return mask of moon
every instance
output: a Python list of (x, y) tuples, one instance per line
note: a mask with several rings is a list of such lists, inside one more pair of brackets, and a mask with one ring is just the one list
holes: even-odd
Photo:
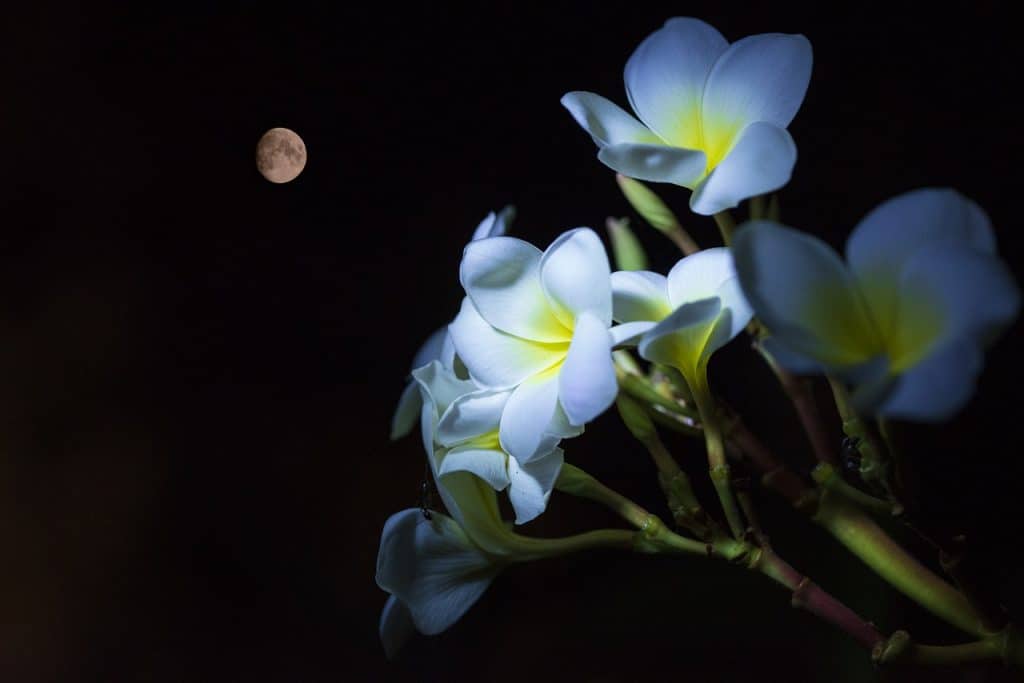
[(301, 138), (294, 132), (286, 128), (277, 127), (269, 130), (261, 137), (258, 143), (256, 153), (256, 163), (258, 171), (269, 181), (275, 183), (286, 183), (293, 180), (301, 173), (305, 166), (307, 158), (306, 148)]

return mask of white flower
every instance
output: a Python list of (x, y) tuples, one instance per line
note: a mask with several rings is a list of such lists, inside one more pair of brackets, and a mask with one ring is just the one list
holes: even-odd
[(696, 213), (708, 215), (736, 206), (741, 200), (777, 189), (788, 183), (796, 157), (796, 147), (786, 129), (802, 103), (810, 78), (812, 58), (811, 45), (803, 35), (763, 34), (746, 37), (730, 45), (716, 29), (695, 18), (673, 18), (643, 41), (626, 63), (625, 82), (629, 101), (640, 122), (609, 100), (589, 92), (570, 92), (562, 98), (562, 103), (599, 146), (598, 159), (621, 174), (641, 180), (674, 183), (694, 190), (689, 204)]
[[(446, 406), (437, 402), (445, 400), (446, 387), (459, 386), (459, 381), (436, 361), (412, 373), (421, 386), (424, 400), (432, 402), (439, 416), (433, 429), (431, 453), (442, 485), (448, 477), (460, 472), (467, 472), (475, 475), (497, 491), (508, 489), (509, 498), (515, 512), (517, 525), (529, 522), (544, 511), (564, 461), (562, 449), (558, 448), (559, 437), (546, 436), (538, 449), (539, 455), (522, 466), (501, 447), (499, 437), (500, 419), (512, 391), (484, 389), (471, 391), (455, 398)], [(460, 385), (464, 389), (472, 387), (470, 382)]]
[[(410, 379), (403, 390), (391, 422), (390, 440), (401, 439), (410, 433), (419, 417), (421, 408), (420, 393), (415, 382)], [(441, 360), (445, 367), (458, 370), (459, 366), (446, 325), (431, 334), (414, 356), (411, 371), (421, 367), (434, 360)], [(508, 205), (499, 212), (489, 212), (474, 230), (471, 240), (475, 240), (504, 235), (515, 216), (514, 206)]]
[(440, 633), (456, 622), (480, 597), (503, 566), (476, 546), (455, 521), (439, 513), (430, 513), (429, 519), (418, 509), (406, 509), (391, 516), (385, 524), (378, 553), (376, 581), (380, 587), (391, 594), (382, 612), (379, 631), (386, 652), (391, 658), (411, 634), (410, 621), (419, 632), (429, 635)]
[(649, 360), (677, 367), (691, 384), (702, 382), (703, 373), (696, 372), (705, 366), (712, 353), (739, 334), (750, 320), (752, 313), (739, 287), (730, 251), (725, 248), (713, 248), (694, 253), (679, 261), (672, 269), (667, 277), (647, 271), (623, 271), (612, 274), (614, 318), (619, 321), (633, 324), (633, 339), (642, 334), (639, 345), (640, 355)]
[(611, 353), (614, 340), (610, 329), (612, 308), (609, 264), (602, 242), (590, 228), (580, 228), (563, 233), (543, 254), (536, 247), (515, 238), (498, 237), (472, 242), (466, 247), (459, 274), (467, 296), (455, 321), (449, 327), (456, 350), (474, 380), (484, 388), (514, 389), (506, 404), (499, 426), (500, 445), (523, 465), (540, 456), (546, 436), (567, 437), (581, 433), (583, 425), (608, 408), (618, 393)]
[(780, 364), (797, 373), (829, 372), (855, 385), (853, 399), (858, 408), (884, 416), (937, 421), (955, 413), (969, 399), (982, 364), (982, 350), (1016, 317), (1021, 299), (1012, 276), (996, 255), (994, 234), (987, 216), (977, 204), (949, 189), (921, 189), (890, 199), (868, 214), (853, 231), (846, 244), (847, 266), (829, 246), (813, 237), (771, 222), (753, 222), (735, 233), (734, 251), (741, 284), (756, 313), (774, 335), (764, 343)]

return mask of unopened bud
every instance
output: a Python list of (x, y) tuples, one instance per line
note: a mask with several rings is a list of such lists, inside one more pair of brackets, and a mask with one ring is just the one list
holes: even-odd
[(643, 270), (647, 269), (647, 258), (644, 249), (629, 226), (629, 221), (625, 218), (617, 219), (609, 217), (606, 221), (606, 226), (611, 240), (613, 256), (617, 269), (626, 271)]
[(642, 183), (617, 173), (616, 180), (622, 192), (633, 208), (654, 228), (667, 233), (679, 227), (679, 221), (673, 213), (667, 206), (655, 193)]

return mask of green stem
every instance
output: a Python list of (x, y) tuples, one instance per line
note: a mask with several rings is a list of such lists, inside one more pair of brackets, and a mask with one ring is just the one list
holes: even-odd
[(565, 537), (555, 538), (539, 538), (520, 536), (515, 545), (515, 553), (511, 558), (517, 562), (529, 562), (593, 549), (644, 550), (642, 540), (638, 532), (621, 529), (599, 529)]
[(616, 375), (620, 388), (631, 397), (650, 404), (659, 406), (677, 414), (695, 417), (694, 412), (691, 408), (677, 401), (664, 396), (654, 389), (644, 377), (628, 372), (616, 365)]
[(750, 199), (749, 208), (749, 214), (751, 219), (756, 220), (760, 219), (764, 217), (767, 206), (766, 195), (756, 195)]
[(581, 535), (577, 544), (584, 548), (589, 546), (583, 539), (596, 544), (588, 547), (611, 546), (624, 542), (623, 534), (628, 534), (635, 550), (652, 553), (697, 554), (745, 564), (750, 569), (762, 573), (792, 591), (792, 604), (836, 625), (868, 648), (885, 641), (872, 625), (862, 620), (851, 610), (797, 571), (768, 548), (753, 548), (745, 541), (718, 537), (711, 543), (702, 543), (679, 536), (668, 530), (658, 518), (611, 489), (580, 469), (566, 463), (556, 485), (560, 490), (604, 504), (638, 528), (640, 532), (621, 532), (614, 537), (604, 530)]
[(900, 505), (884, 501), (860, 490), (846, 482), (829, 463), (819, 463), (812, 471), (812, 476), (814, 480), (826, 489), (843, 496), (864, 508), (875, 512), (895, 516), (903, 513)]
[(942, 619), (968, 633), (979, 637), (988, 634), (980, 618), (961, 593), (926, 568), (897, 544), (867, 515), (840, 496), (826, 490), (820, 498), (815, 521), (826, 529), (849, 550), (895, 588)]
[(973, 642), (940, 646), (914, 643), (907, 631), (897, 631), (884, 642), (878, 645), (873, 652), (873, 658), (878, 665), (910, 663), (920, 666), (951, 666), (983, 662), (1003, 662), (1006, 666), (1024, 672), (1024, 648), (1018, 632), (1010, 627), (1002, 631)]
[(705, 437), (710, 477), (722, 506), (732, 537), (739, 539), (743, 537), (745, 528), (733, 492), (730, 479), (730, 469), (726, 459), (724, 439), (717, 412), (707, 381), (706, 364), (698, 364), (694, 377), (690, 378), (691, 388), (698, 410)]
[(596, 479), (582, 470), (566, 462), (555, 486), (561, 491), (599, 503), (610, 509), (639, 530), (639, 534), (632, 532), (627, 532), (633, 540), (633, 548), (642, 552), (661, 552), (668, 551), (689, 554), (707, 555), (707, 544), (679, 536), (671, 532), (660, 519), (632, 501), (606, 486)]
[(724, 244), (728, 247), (731, 243), (732, 237), (736, 224), (734, 219), (727, 209), (714, 214), (713, 217), (718, 227), (723, 239)]

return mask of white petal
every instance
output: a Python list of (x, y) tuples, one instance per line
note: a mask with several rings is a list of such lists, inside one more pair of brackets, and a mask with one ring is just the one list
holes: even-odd
[(704, 128), (729, 127), (738, 130), (750, 123), (761, 121), (783, 128), (789, 125), (803, 101), (810, 79), (813, 57), (810, 43), (803, 35), (773, 33), (749, 36), (734, 43), (719, 57), (710, 72), (704, 89), (702, 113)]
[(453, 341), (446, 325), (445, 330), (445, 334), (439, 359), (442, 365), (446, 368), (454, 371), (456, 375), (463, 379), (467, 379), (468, 377), (460, 373), (461, 361), (458, 360)]
[(493, 237), (471, 242), (466, 246), (460, 268), (460, 281), (482, 318), (498, 330), (531, 340), (547, 342), (569, 341), (571, 334), (552, 313), (542, 290), (539, 272), (542, 254), (536, 247), (518, 239), (507, 237)]
[(504, 449), (521, 463), (525, 463), (540, 454), (539, 450), (554, 418), (558, 402), (559, 380), (559, 368), (554, 368), (530, 377), (522, 382), (513, 392), (507, 403), (501, 419), (499, 431), (500, 443)]
[(607, 409), (614, 402), (618, 389), (611, 352), (612, 340), (606, 323), (590, 313), (584, 313), (577, 319), (575, 334), (559, 378), (559, 402), (572, 424), (581, 425), (591, 421)]
[(482, 390), (461, 396), (452, 403), (440, 419), (437, 428), (436, 439), (443, 446), (452, 446), (478, 436), (498, 429), (502, 413), (512, 390)]
[(547, 344), (530, 341), (501, 332), (488, 324), (479, 314), (468, 297), (463, 302), (460, 312), (449, 328), (458, 355), (473, 377), (483, 385), (492, 388), (508, 388), (516, 385), (525, 379), (561, 361), (568, 350), (568, 343)]
[(683, 258), (671, 270), (667, 279), (667, 287), (671, 304), (675, 307), (698, 300), (718, 297), (722, 309), (728, 312), (728, 339), (732, 339), (742, 331), (753, 316), (753, 311), (742, 292), (736, 275), (732, 253), (728, 248), (719, 247), (706, 249)]
[(458, 379), (451, 371), (443, 367), (440, 362), (436, 360), (412, 372), (413, 379), (420, 385), (423, 404), (431, 410), (436, 422), (456, 398), (479, 389), (472, 381)]
[(673, 308), (668, 298), (667, 281), (666, 276), (647, 271), (617, 271), (611, 275), (613, 306), (613, 319), (622, 322), (647, 321), (659, 321), (670, 314)]
[(393, 595), (389, 595), (381, 614), (379, 625), (379, 634), (386, 656), (389, 660), (395, 658), (400, 650), (413, 634), (415, 630), (409, 610), (404, 604)]
[(625, 83), (631, 105), (643, 122), (667, 142), (675, 146), (699, 149), (701, 100), (705, 83), (714, 63), (726, 51), (728, 43), (716, 29), (698, 19), (678, 17), (667, 21), (664, 26), (647, 37), (637, 48), (629, 59), (625, 68)]
[(715, 331), (716, 323), (720, 318), (721, 310), (720, 300), (716, 297), (682, 305), (666, 318), (644, 335), (637, 349), (642, 357), (652, 362), (666, 364), (677, 368), (686, 375), (694, 370), (705, 355), (705, 350)]
[(607, 325), (611, 323), (612, 304), (610, 274), (610, 267), (605, 249), (600, 239), (594, 231), (588, 228), (579, 228), (565, 232), (559, 236), (544, 253), (540, 265), (541, 284), (553, 310), (566, 328), (573, 329), (575, 318), (585, 312), (596, 316)]
[[(585, 430), (583, 425), (574, 425), (570, 423), (568, 417), (561, 405), (558, 405), (551, 422), (548, 427), (548, 437), (555, 439), (557, 440), (550, 444), (552, 448), (557, 445), (559, 440), (566, 438), (573, 438), (582, 434)], [(543, 452), (546, 444), (542, 444), (538, 451)]]
[(510, 482), (507, 464), (509, 459), (508, 455), (499, 449), (482, 449), (469, 445), (454, 447), (443, 456), (439, 470), (439, 476), (443, 477), (454, 472), (468, 472), (480, 478), (497, 491), (505, 489)]
[(900, 278), (900, 299), (896, 324), (901, 346), (911, 344), (923, 331), (913, 329), (915, 322), (923, 322), (926, 327), (928, 322), (915, 320), (921, 309), (933, 302), (941, 327), (940, 342), (965, 337), (978, 347), (986, 347), (1017, 317), (1020, 307), (1020, 293), (1012, 274), (1003, 262), (993, 256), (956, 247), (947, 243), (935, 243), (919, 249), (904, 265)]
[(666, 279), (666, 287), (670, 304), (673, 309), (683, 304), (716, 296), (723, 283), (735, 277), (736, 273), (732, 256), (728, 248), (718, 247), (702, 250), (679, 260), (671, 270)]
[(419, 387), (415, 381), (411, 381), (406, 386), (401, 395), (395, 412), (392, 418), (390, 436), (391, 441), (402, 438), (410, 433), (420, 417), (422, 402)]
[(447, 326), (444, 326), (431, 334), (418, 350), (414, 356), (410, 370), (414, 370), (427, 364), (432, 361), (441, 359), (444, 345), (447, 334)]
[(707, 158), (704, 152), (694, 149), (666, 146), (662, 144), (643, 144), (621, 143), (602, 148), (598, 154), (598, 159), (614, 170), (628, 177), (646, 181), (671, 183), (692, 189), (703, 175), (707, 165)]
[(849, 272), (833, 250), (816, 238), (778, 224), (765, 221), (754, 221), (741, 226), (734, 235), (732, 247), (735, 265), (743, 292), (758, 316), (768, 327), (780, 343), (799, 354), (817, 360), (830, 369), (860, 364), (881, 352), (881, 341)]
[(736, 206), (743, 200), (781, 188), (789, 181), (796, 158), (796, 148), (791, 136), (786, 130), (770, 123), (754, 122), (745, 127), (726, 156), (694, 190), (690, 200), (690, 207), (697, 214), (710, 215)]
[(439, 633), (450, 627), (476, 602), (492, 581), (498, 570), (468, 539), (452, 520), (436, 512), (429, 521), (416, 509), (408, 509), (390, 516), (385, 525), (378, 554), (376, 579), (379, 586), (395, 596), (407, 606), (415, 626), (420, 632), (430, 635)]
[(971, 249), (991, 255), (996, 254), (995, 238), (987, 215), (977, 204), (953, 190), (929, 188), (909, 192), (884, 202), (869, 213), (852, 232), (846, 244), (846, 256), (852, 270), (860, 282), (871, 308), (872, 314), (884, 330), (897, 324), (896, 303), (890, 295), (906, 262), (919, 250), (933, 244), (947, 245), (951, 249)]
[(563, 451), (559, 448), (555, 448), (548, 453), (521, 467), (513, 458), (509, 458), (508, 463), (510, 481), (509, 498), (516, 515), (516, 524), (523, 524), (539, 516), (545, 509), (564, 461)]
[(859, 273), (883, 267), (898, 271), (903, 262), (919, 248), (935, 243), (947, 243), (953, 248), (967, 247), (993, 256), (996, 252), (995, 237), (988, 217), (981, 207), (955, 190), (940, 188), (925, 188), (908, 192), (883, 202), (862, 219), (847, 240), (845, 254), (854, 272)]
[(492, 234), (492, 229), (497, 221), (497, 216), (493, 211), (488, 213), (482, 221), (478, 225), (472, 234), (471, 241), (477, 240), (493, 236), (499, 236)]
[(894, 418), (933, 422), (947, 419), (956, 413), (967, 403), (975, 389), (975, 381), (982, 368), (981, 352), (968, 340), (955, 340), (939, 348), (917, 365), (895, 378), (893, 385), (875, 410), (875, 414)]
[(617, 105), (603, 97), (590, 92), (576, 91), (568, 93), (562, 97), (561, 102), (581, 127), (589, 133), (599, 148), (622, 143), (660, 143), (660, 139), (645, 126)]
[(640, 338), (657, 324), (655, 321), (636, 321), (622, 324), (612, 327), (609, 331), (611, 335), (612, 341), (614, 347), (627, 346), (634, 346), (639, 343)]

